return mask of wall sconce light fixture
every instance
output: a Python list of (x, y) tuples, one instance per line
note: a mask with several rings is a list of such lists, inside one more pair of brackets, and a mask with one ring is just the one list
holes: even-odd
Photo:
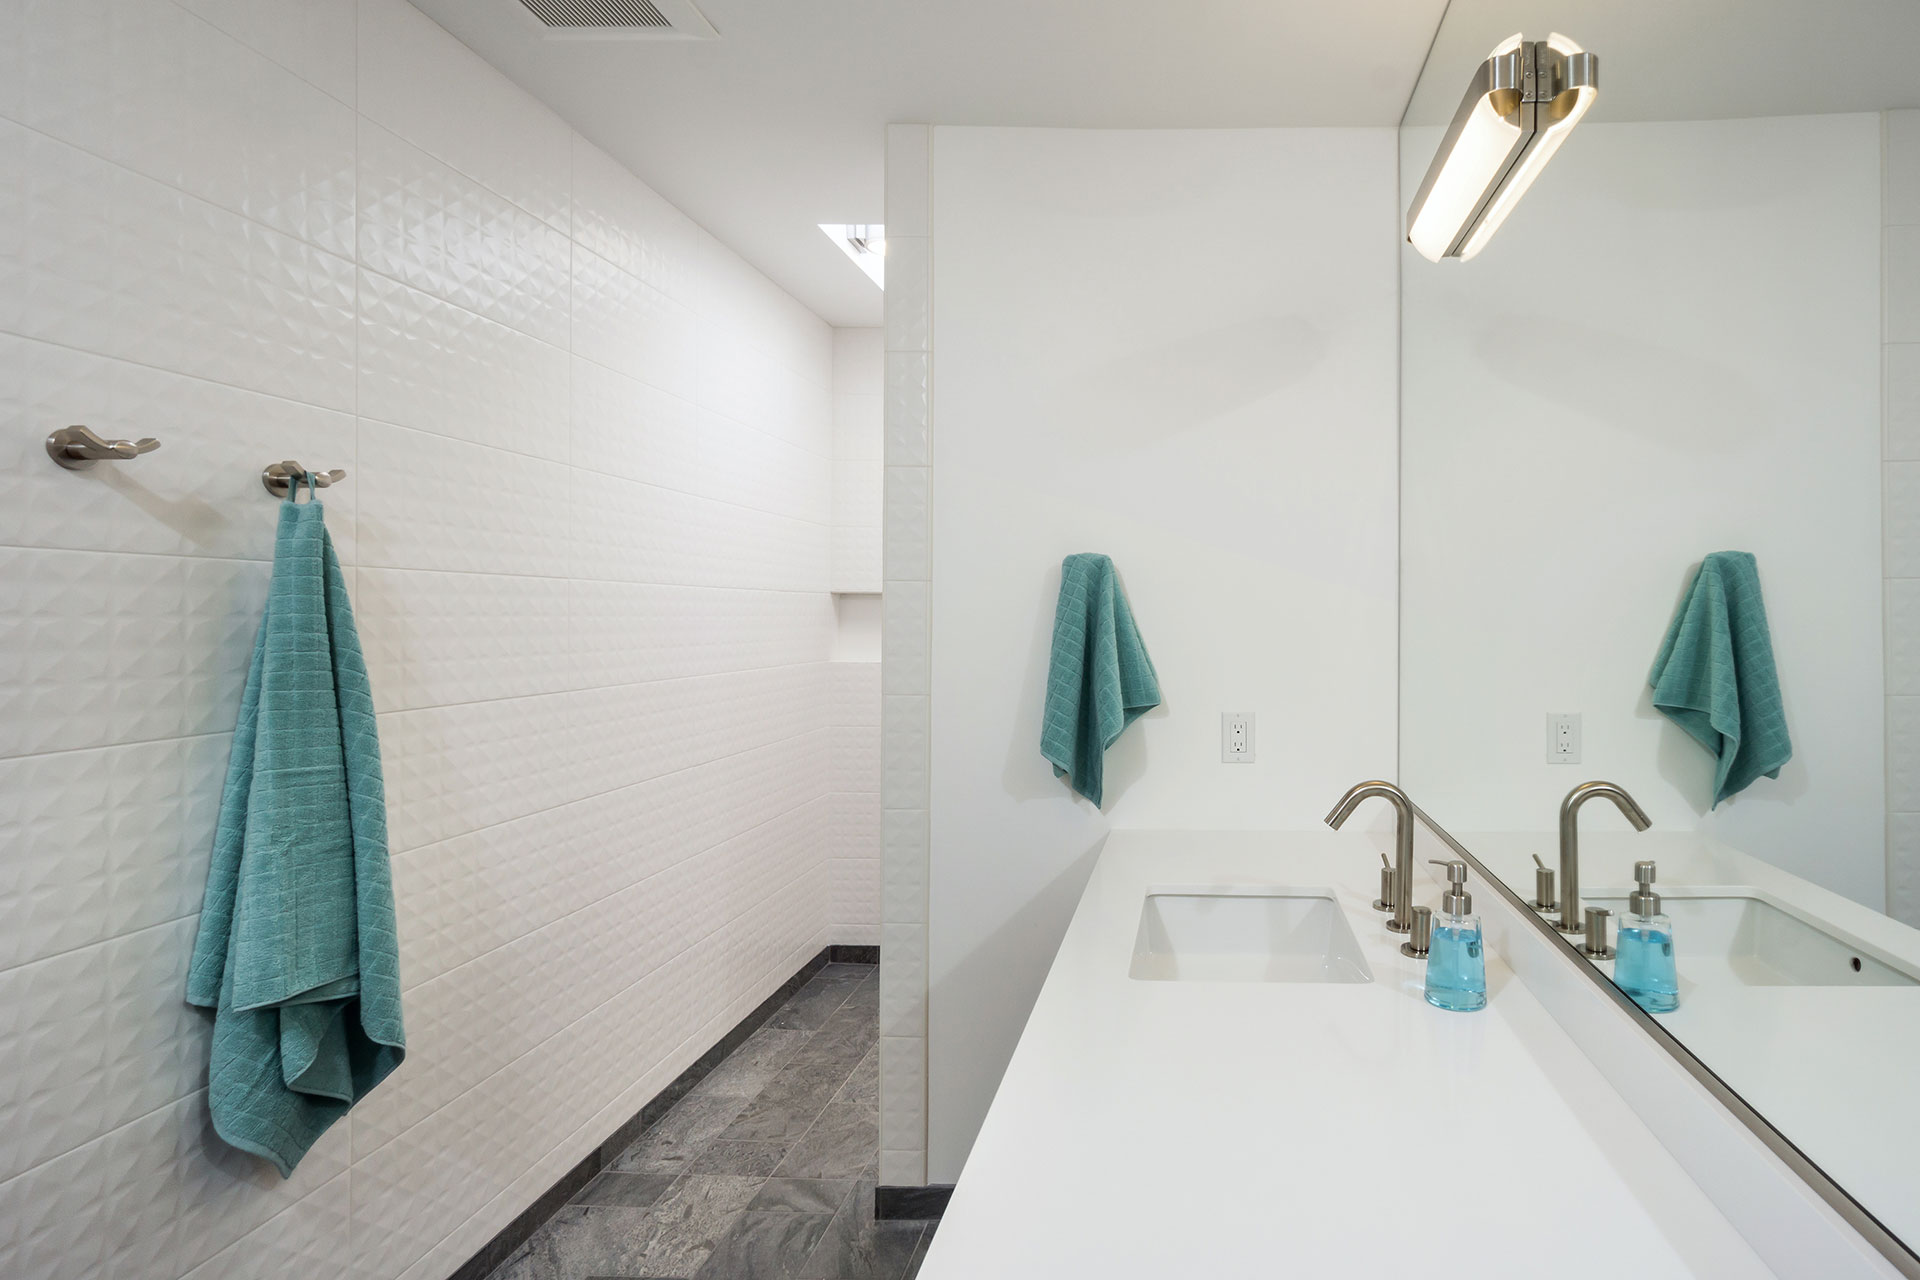
[(1544, 41), (1527, 41), (1517, 34), (1497, 47), (1478, 68), (1408, 212), (1408, 240), (1427, 260), (1470, 259), (1485, 245), (1591, 105), (1597, 93), (1598, 58), (1557, 32)]

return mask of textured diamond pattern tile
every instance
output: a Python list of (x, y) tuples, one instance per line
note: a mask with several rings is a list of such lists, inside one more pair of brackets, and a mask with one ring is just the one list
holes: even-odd
[[(835, 792), (837, 743), (859, 741), (866, 787), (879, 726), (879, 669), (835, 673), (833, 601), (837, 355), (850, 362), (844, 405), (870, 464), (878, 452), (879, 334), (836, 342), (830, 330), (401, 0), (38, 0), (1, 20), (0, 201), (0, 413), (21, 427), (0, 450), (0, 987), (12, 1034), (0, 1046), (0, 1276), (224, 1280), (345, 1271), (360, 1280), (440, 1280), (824, 944), (878, 940), (878, 792)], [(180, 1000), (232, 726), (268, 578), (274, 510), (258, 468), (288, 456), (350, 474), (324, 501), (356, 604), (380, 709), (412, 1055), (406, 1067), (314, 1148), (289, 1182), (215, 1139), (204, 1109), (206, 1024)], [(165, 443), (138, 462), (70, 475), (46, 464), (38, 435), (70, 421)], [(840, 505), (876, 522), (871, 497), (842, 485)], [(877, 522), (863, 570), (878, 584)]]
[(564, 576), (568, 544), (568, 469), (562, 465), (362, 419), (359, 434), (360, 475), (355, 478), (359, 505), (360, 562), (369, 566), (531, 576)]
[(120, 0), (114, 6), (111, 137), (113, 159), (134, 170), (338, 255), (352, 255), (354, 238), (355, 120), (352, 109), (239, 41), (210, 31), (202, 20), (173, 5)]
[(360, 128), (358, 164), (359, 260), (364, 267), (553, 344), (567, 343), (569, 246), (565, 233), (378, 126), (363, 121)]
[(577, 244), (667, 296), (690, 306), (701, 297), (695, 286), (698, 230), (688, 218), (603, 152), (575, 134), (573, 157), (572, 235)]
[(886, 246), (885, 346), (888, 352), (926, 352), (932, 350), (932, 252), (930, 239), (923, 236), (896, 235), (889, 227)]
[(582, 465), (604, 473), (792, 518), (825, 523), (831, 512), (821, 498), (833, 473), (833, 461), (730, 418), (699, 411), (693, 403), (589, 360), (574, 361), (572, 449)]
[(513, 85), (507, 78), (405, 0), (361, 0), (358, 7), (358, 107), (365, 117), (565, 233), (567, 228), (572, 133), (558, 116)]
[(695, 363), (696, 337), (693, 311), (661, 290), (590, 251), (576, 248), (573, 261), (572, 292), (573, 349), (578, 354), (674, 396), (690, 399), (695, 393)]
[(568, 452), (568, 356), (565, 350), (390, 279), (364, 271), (359, 274), (359, 411), (363, 417), (565, 463)]
[(357, 0), (176, 0), (182, 7), (343, 102), (351, 104), (355, 99), (355, 32)]

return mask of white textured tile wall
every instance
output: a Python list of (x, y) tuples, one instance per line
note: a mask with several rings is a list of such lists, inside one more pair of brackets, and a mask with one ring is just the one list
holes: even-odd
[[(881, 804), (881, 668), (878, 662), (839, 661), (834, 664), (833, 822), (831, 844), (835, 854), (832, 891), (838, 940), (870, 946), (881, 942)], [(834, 430), (832, 508), (832, 587), (835, 593), (869, 594), (881, 591), (883, 329), (842, 329), (834, 333)]]
[(834, 352), (834, 393), (833, 590), (844, 593), (871, 593), (881, 591), (881, 527), (883, 446), (883, 329), (836, 329)]
[(1920, 110), (1900, 110), (1883, 113), (1885, 250), (1884, 265), (1884, 540), (1887, 718), (1887, 898), (1890, 915), (1920, 927)]
[[(0, 1277), (237, 1280), (327, 1272), (429, 1280), (448, 1274), (821, 945), (879, 939), (879, 670), (831, 662), (836, 496), (879, 528), (878, 498), (834, 473), (844, 445), (878, 478), (879, 357), (836, 407), (836, 347), (831, 330), (402, 0), (85, 0), (13, 7), (0, 56), (0, 413), (14, 429), (0, 446), (0, 1006)], [(383, 726), (410, 1052), (405, 1067), (321, 1141), (289, 1181), (212, 1137), (203, 1106), (208, 1024), (181, 999), (236, 705), (268, 578), (275, 510), (258, 469), (287, 456), (349, 472), (325, 503), (354, 594)], [(51, 466), (39, 438), (71, 421), (164, 441), (159, 453), (78, 475)]]
[(929, 562), (932, 397), (933, 295), (931, 197), (932, 129), (924, 124), (896, 124), (886, 130), (886, 199), (888, 258), (883, 370), (884, 492), (882, 507), (883, 588), (882, 895), (880, 1180), (889, 1185), (921, 1185), (927, 1178), (927, 921), (930, 691)]

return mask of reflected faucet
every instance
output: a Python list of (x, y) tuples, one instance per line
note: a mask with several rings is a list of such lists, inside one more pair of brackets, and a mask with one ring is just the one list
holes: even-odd
[(1616, 784), (1604, 781), (1590, 781), (1574, 787), (1563, 800), (1559, 815), (1560, 879), (1559, 918), (1555, 926), (1564, 934), (1584, 934), (1585, 926), (1580, 907), (1577, 814), (1582, 805), (1596, 797), (1605, 797), (1616, 805), (1637, 831), (1645, 831), (1652, 825), (1646, 814), (1626, 791)]
[(1335, 830), (1340, 829), (1362, 800), (1377, 797), (1387, 800), (1395, 810), (1395, 858), (1392, 880), (1392, 915), (1386, 926), (1391, 932), (1411, 933), (1413, 918), (1412, 898), (1414, 811), (1411, 801), (1399, 787), (1385, 781), (1375, 780), (1358, 784), (1348, 791), (1324, 820)]

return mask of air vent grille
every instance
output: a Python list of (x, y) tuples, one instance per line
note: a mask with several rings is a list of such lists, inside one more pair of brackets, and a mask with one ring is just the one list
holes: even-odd
[(548, 27), (572, 29), (603, 29), (608, 28), (671, 29), (675, 25), (652, 0), (521, 0), (522, 4)]

